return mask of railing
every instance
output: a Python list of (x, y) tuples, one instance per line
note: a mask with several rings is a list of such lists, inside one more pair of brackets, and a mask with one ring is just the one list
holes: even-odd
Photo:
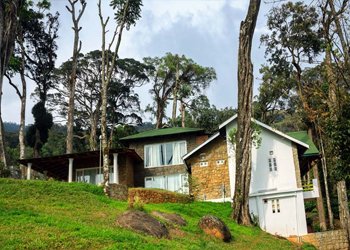
[(311, 181), (311, 183), (306, 181), (304, 182), (302, 182), (302, 187), (304, 192), (309, 191), (313, 191), (314, 189), (314, 185)]
[(313, 179), (311, 183), (309, 182), (302, 182), (303, 193), (304, 199), (310, 199), (319, 197), (319, 191), (317, 179)]

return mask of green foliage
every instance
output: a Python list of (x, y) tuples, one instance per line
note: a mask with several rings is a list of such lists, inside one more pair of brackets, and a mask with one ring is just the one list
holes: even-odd
[[(278, 238), (266, 233), (255, 227), (246, 227), (235, 224), (230, 217), (232, 210), (229, 203), (196, 202), (188, 204), (146, 204), (144, 207), (147, 213), (155, 210), (168, 213), (176, 213), (184, 217), (188, 225), (179, 229), (184, 232), (182, 236), (172, 235), (171, 239), (159, 239), (130, 231), (116, 226), (115, 221), (116, 217), (127, 210), (127, 203), (109, 199), (104, 195), (102, 187), (80, 183), (68, 183), (52, 181), (25, 181), (5, 179), (0, 179), (0, 240), (2, 249), (129, 249), (219, 249), (299, 249), (289, 242)], [(234, 241), (230, 243), (225, 243), (205, 235), (198, 227), (198, 222), (201, 217), (207, 214), (211, 214), (220, 218), (225, 222), (235, 237)]]
[(49, 130), (53, 125), (53, 119), (51, 114), (47, 112), (47, 111), (43, 103), (44, 102), (40, 102), (33, 106), (32, 111), (33, 116), (35, 121), (33, 125), (29, 126), (26, 134), (26, 138), (27, 144), (31, 147), (36, 147), (37, 150), (40, 150), (45, 143), (47, 142), (49, 135)]
[[(251, 122), (252, 132), (252, 138), (251, 136), (253, 146), (257, 149), (261, 146), (262, 141), (261, 132), (262, 132), (261, 127), (257, 124), (253, 122)], [(237, 128), (231, 128), (233, 129), (229, 130), (228, 137), (229, 142), (234, 146), (236, 145), (236, 142)]]
[(119, 24), (126, 23), (124, 24), (127, 30), (129, 30), (131, 26), (135, 26), (136, 25), (136, 21), (141, 17), (141, 14), (142, 0), (112, 0), (110, 4), (116, 12), (115, 13), (115, 19)]
[(267, 26), (271, 33), (262, 36), (261, 41), (266, 47), (266, 55), (270, 55), (268, 61), (278, 69), (284, 70), (296, 64), (299, 64), (304, 57), (309, 63), (312, 63), (314, 59), (322, 50), (322, 40), (321, 31), (318, 25), (318, 15), (316, 9), (312, 6), (307, 5), (302, 2), (295, 2), (297, 3), (288, 2), (279, 7), (274, 7), (270, 10), (268, 15)]

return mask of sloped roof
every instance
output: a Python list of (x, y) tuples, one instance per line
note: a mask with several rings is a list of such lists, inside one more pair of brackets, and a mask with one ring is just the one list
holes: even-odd
[[(287, 139), (296, 143), (308, 149), (309, 147), (310, 146), (306, 143), (298, 139), (284, 133), (269, 126), (252, 118), (251, 121), (264, 128)], [(237, 118), (237, 115), (235, 115), (233, 116), (224, 122), (220, 125), (219, 124), (219, 129), (221, 129)]]
[(316, 156), (320, 154), (320, 153), (316, 146), (308, 135), (307, 131), (298, 131), (294, 132), (290, 132), (286, 134), (294, 138), (307, 144), (308, 144), (309, 148), (304, 152), (303, 156), (305, 157)]
[(146, 131), (136, 134), (121, 138), (120, 140), (122, 141), (135, 140), (146, 138), (157, 137), (161, 136), (172, 135), (188, 133), (204, 133), (204, 129), (198, 128), (187, 128), (177, 127), (173, 127), (171, 128), (167, 128), (155, 129)]

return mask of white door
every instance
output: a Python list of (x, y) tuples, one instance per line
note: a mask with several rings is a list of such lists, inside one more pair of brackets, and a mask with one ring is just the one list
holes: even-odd
[(280, 235), (286, 237), (293, 235), (297, 235), (297, 214), (295, 202), (296, 197), (281, 197), (277, 198), (273, 198), (263, 199), (264, 212), (265, 224), (263, 225), (263, 229), (268, 232), (272, 234)]

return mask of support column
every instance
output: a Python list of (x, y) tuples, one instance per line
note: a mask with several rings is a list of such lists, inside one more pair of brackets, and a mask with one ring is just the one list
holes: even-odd
[(68, 181), (69, 183), (72, 182), (73, 176), (73, 162), (74, 158), (69, 158), (69, 166)]
[(32, 163), (27, 163), (27, 180), (30, 180), (31, 178), (31, 171)]
[(119, 180), (118, 165), (118, 153), (113, 153), (113, 174), (114, 172), (113, 179), (113, 183), (118, 184), (119, 184)]

